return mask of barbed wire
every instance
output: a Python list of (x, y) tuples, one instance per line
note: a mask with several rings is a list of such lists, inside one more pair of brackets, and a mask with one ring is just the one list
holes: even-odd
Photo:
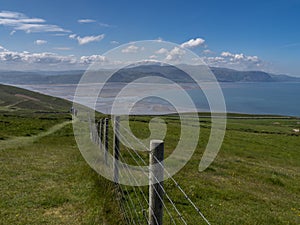
[[(141, 221), (136, 209), (135, 211), (134, 209), (138, 223), (136, 222), (130, 208), (137, 209), (131, 196), (126, 185), (118, 185), (121, 194), (127, 206), (127, 210), (125, 209), (124, 205), (121, 206), (124, 211), (125, 219), (135, 224), (141, 224)], [(118, 131), (113, 131), (117, 133), (118, 138), (125, 142), (122, 146), (138, 166), (141, 166), (141, 161), (144, 166), (148, 166), (146, 162), (127, 139), (127, 138)], [(154, 156), (155, 160), (160, 164), (170, 179), (175, 185), (176, 188), (181, 192), (184, 197), (199, 215), (206, 223), (206, 224), (210, 225), (210, 223), (194, 202), (190, 198), (179, 184), (170, 174), (159, 160)], [(104, 132), (105, 126), (102, 126), (101, 132), (97, 128), (97, 126), (94, 126), (90, 118), (89, 119), (90, 137), (92, 141), (99, 145), (103, 146), (101, 136), (104, 137)], [(156, 176), (153, 176), (159, 186), (162, 190), (167, 199), (175, 212), (179, 217), (183, 224), (187, 224), (187, 223), (182, 214), (176, 206), (175, 203), (170, 196), (166, 191), (159, 181)], [(122, 169), (127, 171), (125, 174), (136, 183), (140, 194), (150, 211), (149, 202), (147, 199), (146, 195), (140, 186), (128, 167), (122, 164)], [(122, 129), (144, 148), (150, 153), (150, 148), (148, 147), (119, 122), (116, 120), (113, 122), (118, 124), (119, 129)], [(175, 220), (170, 211), (164, 202), (162, 198), (154, 186), (154, 190), (158, 195), (162, 204), (165, 209), (170, 220), (174, 224), (176, 224)], [(137, 191), (135, 186), (132, 186), (133, 191), (142, 213), (146, 211), (140, 199)], [(119, 156), (122, 162), (124, 162), (124, 158), (121, 153)], [(113, 149), (114, 145), (108, 144), (109, 149)], [(138, 157), (139, 161), (137, 159), (132, 153), (132, 152)], [(150, 175), (143, 171), (146, 176)], [(146, 217), (147, 223), (149, 223), (147, 216)], [(127, 194), (126, 196), (124, 192), (124, 188)], [(130, 215), (130, 217), (126, 211), (128, 211)], [(155, 218), (155, 219), (157, 223), (157, 218)], [(129, 205), (130, 202), (131, 208)]]
[[(163, 206), (167, 211), (167, 212), (171, 219), (174, 224), (176, 224), (173, 217), (172, 216), (169, 211), (158, 192), (156, 188), (154, 187), (155, 192), (157, 193), (159, 198), (163, 205)], [(155, 176), (154, 177), (158, 183), (158, 184), (163, 191), (166, 196), (168, 196), (166, 192), (163, 187)], [(135, 164), (136, 162), (138, 166), (141, 166), (135, 158), (133, 157), (131, 152), (129, 151), (128, 151), (129, 153), (135, 161)], [(136, 151), (132, 151), (135, 152), (142, 160), (144, 164), (145, 165), (147, 166), (146, 162), (142, 159)], [(130, 144), (131, 143), (126, 143), (130, 146), (131, 148)], [(149, 174), (143, 173), (147, 176)], [(148, 205), (149, 207), (149, 203), (147, 200)], [(124, 140), (128, 141), (125, 139), (124, 139)], [(121, 135), (120, 133), (119, 135)]]

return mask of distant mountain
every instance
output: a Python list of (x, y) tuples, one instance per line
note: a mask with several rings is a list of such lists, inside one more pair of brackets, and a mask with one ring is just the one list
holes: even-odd
[(218, 80), (218, 81), (223, 82), (285, 82), (300, 81), (300, 78), (290, 76), (286, 75), (277, 75), (260, 71), (240, 71), (224, 68), (212, 67), (211, 69), (212, 71), (215, 75)]
[(84, 72), (85, 71), (43, 71), (41, 72), (37, 71), (31, 72), (33, 71), (28, 71), (24, 72), (20, 71), (0, 71), (0, 82), (2, 83), (13, 84), (60, 84), (69, 83), (71, 84), (78, 83)]
[[(147, 76), (157, 76), (173, 80), (174, 82), (183, 83), (193, 82), (193, 80), (184, 71), (190, 72), (202, 74), (201, 80), (206, 81), (212, 81), (211, 77), (206, 75), (207, 67), (202, 66), (180, 65), (185, 70), (183, 71), (176, 67), (164, 64), (150, 64), (142, 65), (138, 64), (133, 66), (127, 67), (120, 70), (113, 75), (109, 81), (112, 82), (131, 82), (134, 80)], [(83, 70), (78, 70), (74, 71), (35, 71), (31, 72), (11, 71), (0, 71), (0, 83), (17, 84), (75, 84), (79, 82), (84, 72)], [(295, 81), (300, 82), (300, 78), (284, 75), (277, 75), (260, 71), (240, 71), (226, 68), (210, 67), (211, 70), (219, 82), (293, 82)], [(113, 72), (108, 70), (101, 70), (103, 71), (92, 72), (92, 77), (103, 76), (108, 73)]]
[(259, 71), (240, 71), (224, 68), (220, 68), (214, 67), (210, 69), (212, 70), (212, 71), (220, 82), (266, 82), (275, 81), (271, 76), (271, 75), (265, 72)]

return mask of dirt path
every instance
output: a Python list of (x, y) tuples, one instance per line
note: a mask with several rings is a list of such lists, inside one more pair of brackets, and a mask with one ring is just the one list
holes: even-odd
[(68, 121), (52, 126), (51, 128), (44, 132), (40, 132), (39, 134), (33, 136), (25, 137), (16, 137), (11, 139), (5, 140), (0, 141), (0, 150), (4, 150), (4, 149), (20, 147), (26, 145), (30, 144), (32, 143), (38, 139), (49, 135), (61, 129), (65, 126), (72, 123), (74, 121)]

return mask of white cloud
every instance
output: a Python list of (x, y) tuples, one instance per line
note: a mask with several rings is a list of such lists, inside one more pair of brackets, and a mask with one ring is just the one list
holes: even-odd
[(35, 53), (31, 53), (26, 51), (20, 52), (10, 51), (1, 46), (0, 47), (0, 62), (1, 68), (10, 69), (43, 69), (53, 69), (57, 70), (57, 68), (65, 69), (76, 68), (86, 68), (90, 64), (95, 62), (100, 63), (105, 63), (109, 64), (108, 60), (104, 56), (100, 55), (96, 55), (86, 56), (77, 57), (73, 55), (61, 55), (54, 53), (49, 52)]
[(235, 54), (234, 57), (235, 59), (240, 60), (244, 59), (245, 57), (243, 53), (239, 53), (241, 54)]
[(159, 37), (155, 40), (158, 42), (162, 42), (163, 40), (163, 38)]
[(232, 53), (227, 51), (220, 53), (220, 56), (212, 57), (203, 57), (203, 59), (207, 64), (211, 66), (222, 67), (230, 68), (240, 70), (266, 70), (268, 66), (268, 64), (262, 60), (257, 56), (250, 56), (246, 55), (243, 53)]
[(13, 30), (10, 32), (10, 35), (15, 35), (13, 34), (17, 31)]
[(148, 57), (151, 59), (155, 59), (159, 58), (155, 55), (152, 55)]
[(1, 11), (0, 13), (0, 17), (9, 18), (17, 19), (18, 18), (23, 18), (24, 16), (24, 14), (16, 12), (6, 11)]
[(8, 51), (8, 50), (4, 48), (4, 47), (0, 45), (0, 52), (7, 51)]
[(161, 48), (154, 53), (159, 54), (167, 54), (169, 51), (168, 50), (164, 48)]
[(130, 45), (124, 49), (122, 49), (122, 53), (136, 53), (140, 51), (143, 51), (144, 49), (144, 47), (139, 47), (134, 45)]
[(42, 45), (47, 43), (47, 41), (45, 40), (36, 40), (34, 43), (37, 45)]
[(0, 14), (0, 25), (7, 26), (13, 28), (13, 30), (21, 30), (27, 33), (38, 32), (71, 32), (56, 25), (48, 24), (47, 24), (45, 20), (40, 18), (30, 18), (25, 15), (25, 14), (17, 12), (5, 11), (1, 11)]
[(5, 52), (0, 52), (0, 61), (3, 62), (10, 62), (8, 63), (16, 62), (20, 62), (32, 64), (32, 63), (43, 64), (58, 64), (63, 62), (68, 63), (75, 63), (77, 59), (73, 56), (61, 56), (54, 53), (45, 52), (43, 53), (35, 53), (23, 52), (3, 51)]
[(79, 62), (83, 64), (89, 64), (97, 62), (99, 63), (102, 62), (107, 62), (107, 60), (105, 56), (99, 55), (93, 55), (89, 56), (84, 56), (80, 57), (80, 58)]
[(77, 40), (79, 45), (82, 45), (87, 44), (91, 42), (101, 41), (104, 37), (105, 35), (103, 34), (95, 36), (88, 36), (82, 37), (76, 35), (76, 34), (73, 34), (69, 35), (70, 40), (71, 39), (75, 39)]
[(21, 24), (13, 28), (16, 30), (21, 30), (26, 32), (27, 33), (47, 32), (70, 32), (60, 27), (55, 25), (41, 24)]
[(168, 54), (166, 57), (166, 60), (170, 61), (174, 61), (176, 62), (181, 60), (183, 55), (187, 52), (183, 49), (178, 47), (174, 47)]
[(213, 54), (214, 52), (208, 49), (204, 49), (206, 50), (203, 50), (203, 53), (208, 55), (209, 54)]
[(100, 41), (104, 38), (104, 34), (100, 34), (102, 35), (93, 36), (77, 37), (78, 43), (81, 45), (87, 44), (91, 42)]
[(91, 19), (80, 19), (79, 18), (78, 23), (92, 23), (97, 22), (95, 20)]
[(69, 35), (69, 38), (72, 39), (76, 39), (77, 34), (76, 36), (76, 34), (73, 34)]
[(223, 52), (222, 51), (221, 56), (226, 57), (231, 57), (234, 55), (232, 53), (228, 52)]
[(197, 38), (195, 39), (191, 39), (188, 41), (181, 44), (181, 47), (186, 48), (192, 48), (202, 45), (205, 41), (205, 40), (201, 38)]

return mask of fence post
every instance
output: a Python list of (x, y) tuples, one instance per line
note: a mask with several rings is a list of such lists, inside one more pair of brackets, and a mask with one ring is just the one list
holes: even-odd
[(96, 134), (97, 138), (96, 136), (96, 142), (98, 146), (99, 144), (99, 133), (100, 121), (98, 121), (96, 127)]
[(89, 126), (90, 136), (90, 140), (92, 141), (93, 140), (92, 127), (91, 120), (89, 112), (88, 115)]
[(163, 180), (164, 170), (163, 166), (164, 152), (164, 142), (161, 140), (150, 140), (150, 150), (149, 173), (149, 225), (162, 225), (163, 215), (163, 196), (164, 192), (163, 187)]
[(100, 121), (100, 136), (99, 134), (100, 142), (100, 149), (101, 151), (103, 147), (102, 142), (103, 144), (103, 138), (104, 134), (103, 136), (104, 132), (104, 120), (103, 117)]
[(115, 184), (118, 184), (119, 178), (119, 162), (118, 164), (119, 156), (119, 136), (118, 138), (119, 132), (119, 124), (120, 118), (119, 116), (115, 116), (114, 119), (114, 140), (113, 145), (114, 153), (113, 151), (114, 156), (113, 160), (114, 160), (113, 166), (114, 172), (114, 180)]
[(105, 162), (107, 163), (108, 147), (108, 140), (109, 124), (109, 119), (107, 118), (105, 118), (105, 132), (104, 147), (104, 152)]

